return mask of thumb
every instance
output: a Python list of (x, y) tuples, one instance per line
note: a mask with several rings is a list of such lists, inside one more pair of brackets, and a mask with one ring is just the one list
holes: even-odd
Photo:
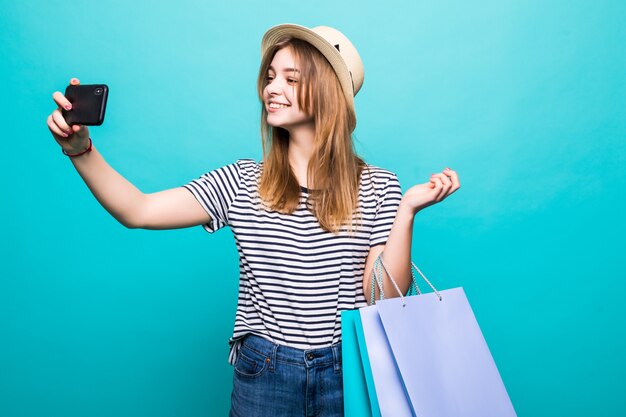
[(72, 135), (74, 135), (79, 138), (84, 139), (85, 139), (89, 136), (89, 132), (87, 128), (87, 126), (81, 125), (72, 125), (71, 127), (72, 131)]
[(86, 127), (82, 125), (73, 125), (71, 126), (73, 133), (77, 133), (80, 136), (84, 135), (86, 130)]

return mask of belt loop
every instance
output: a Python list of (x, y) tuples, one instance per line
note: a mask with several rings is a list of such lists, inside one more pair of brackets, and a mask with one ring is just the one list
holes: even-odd
[(275, 343), (274, 343), (272, 348), (270, 360), (269, 369), (270, 372), (274, 373), (276, 368), (276, 362), (277, 352), (279, 345)]
[(335, 373), (338, 373), (341, 369), (341, 345), (339, 342), (338, 344), (332, 345), (333, 359), (334, 369)]

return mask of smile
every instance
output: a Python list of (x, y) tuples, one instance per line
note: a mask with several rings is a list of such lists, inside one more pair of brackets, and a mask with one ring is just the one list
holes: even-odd
[(288, 105), (275, 103), (271, 103), (267, 106), (271, 109), (281, 109), (286, 108), (291, 106)]

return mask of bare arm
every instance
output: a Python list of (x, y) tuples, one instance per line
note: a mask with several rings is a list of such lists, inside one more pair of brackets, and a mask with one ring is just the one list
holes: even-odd
[(171, 229), (188, 227), (206, 223), (212, 220), (190, 191), (182, 187), (175, 188), (149, 194), (143, 193), (121, 175), (108, 164), (93, 145), (92, 151), (78, 157), (70, 158), (75, 167), (95, 197), (106, 210), (123, 225), (129, 228), (160, 229)]
[[(383, 259), (403, 294), (407, 293), (411, 279), (410, 260), (412, 237), (412, 232), (414, 220), (414, 214), (401, 203), (388, 238), (386, 244), (372, 247), (366, 260), (363, 282), (363, 287), (366, 300), (369, 304), (371, 296), (372, 271), (375, 259), (384, 249)], [(383, 288), (386, 298), (398, 297), (399, 295), (383, 269)], [(375, 289), (375, 298), (379, 297), (378, 286)]]
[(122, 224), (129, 228), (137, 227), (139, 208), (143, 203), (144, 198), (144, 194), (109, 165), (98, 151), (94, 144), (92, 150), (88, 153), (77, 157), (69, 158), (89, 189), (101, 205), (116, 219)]
[(138, 227), (146, 229), (170, 229), (181, 228), (199, 225), (207, 223), (211, 221), (211, 217), (200, 204), (190, 191), (181, 186), (176, 188), (170, 189), (150, 194), (144, 194), (144, 199), (138, 217)]
[[(429, 182), (413, 186), (404, 195), (399, 206), (390, 232), (386, 244), (372, 247), (366, 260), (363, 282), (363, 287), (366, 300), (370, 303), (371, 293), (372, 272), (375, 258), (384, 250), (382, 258), (403, 294), (407, 293), (411, 280), (411, 269), (410, 262), (413, 226), (416, 213), (433, 204), (440, 202), (459, 188), (460, 183), (456, 172), (447, 168), (441, 173), (433, 174)], [(399, 295), (383, 269), (383, 289), (387, 298), (399, 297)], [(375, 298), (379, 298), (378, 286), (375, 290)]]

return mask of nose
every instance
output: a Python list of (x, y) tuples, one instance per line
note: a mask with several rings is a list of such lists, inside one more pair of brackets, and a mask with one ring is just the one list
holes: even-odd
[(266, 86), (266, 90), (269, 95), (272, 96), (280, 94), (281, 89), (280, 82), (277, 78), (272, 79)]

